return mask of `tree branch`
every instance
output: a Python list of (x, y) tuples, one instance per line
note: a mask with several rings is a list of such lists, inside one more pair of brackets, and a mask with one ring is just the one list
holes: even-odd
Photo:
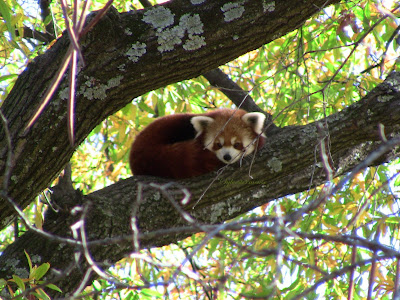
[(41, 10), (41, 14), (42, 20), (44, 23), (47, 21), (49, 23), (45, 24), (46, 33), (44, 34), (52, 36), (52, 40), (53, 39), (56, 37), (53, 19), (51, 19), (51, 13), (50, 6), (51, 0), (40, 0), (39, 3)]
[[(46, 44), (50, 43), (51, 41), (55, 39), (56, 38), (52, 35), (48, 33), (43, 33), (39, 31), (35, 30), (33, 30), (30, 28), (25, 26), (23, 29), (23, 38), (27, 38), (34, 39), (38, 41), (42, 42)], [(19, 31), (16, 31), (16, 35), (18, 36), (19, 35)]]
[[(400, 73), (394, 73), (360, 101), (338, 113), (320, 121), (325, 126), (318, 126), (318, 122), (302, 126), (293, 126), (275, 130), (268, 135), (267, 145), (256, 155), (254, 165), (245, 160), (241, 168), (237, 165), (227, 166), (214, 182), (214, 173), (197, 178), (180, 181), (178, 185), (168, 186), (169, 200), (165, 199), (160, 188), (156, 189), (154, 182), (166, 190), (168, 180), (146, 177), (133, 177), (85, 196), (67, 188), (55, 193), (53, 199), (61, 209), (57, 212), (48, 209), (43, 229), (57, 237), (41, 235), (31, 229), (7, 248), (0, 258), (0, 277), (8, 277), (26, 268), (26, 259), (22, 249), (44, 262), (50, 262), (53, 270), (69, 270), (68, 277), (58, 283), (65, 292), (73, 292), (86, 274), (90, 274), (94, 266), (113, 263), (133, 250), (132, 240), (122, 238), (119, 243), (109, 243), (114, 238), (132, 235), (132, 212), (135, 207), (141, 247), (161, 246), (175, 242), (202, 228), (209, 230), (202, 224), (218, 224), (280, 197), (302, 191), (326, 182), (327, 173), (319, 154), (320, 130), (329, 131), (332, 176), (336, 177), (350, 171), (383, 143), (378, 126), (383, 125), (388, 141), (400, 134)], [(66, 99), (63, 93), (68, 87), (64, 81), (51, 103), (30, 131), (24, 132), (26, 124), (40, 103), (69, 46), (68, 38), (64, 36), (42, 56), (35, 59), (21, 75), (2, 107), (4, 118), (0, 133), (0, 163), (1, 185), (0, 220), (2, 228), (12, 221), (16, 213), (10, 202), (21, 208), (29, 204), (39, 192), (46, 188), (64, 167), (77, 147), (97, 124), (139, 95), (167, 84), (197, 76), (297, 28), (327, 1), (279, 1), (272, 12), (264, 11), (261, 1), (251, 1), (245, 5), (246, 9), (241, 18), (226, 23), (220, 7), (225, 1), (215, 1), (193, 6), (187, 2), (172, 1), (162, 6), (174, 13), (174, 27), (184, 15), (199, 15), (203, 23), (206, 45), (194, 51), (182, 47), (189, 35), (171, 51), (160, 51), (160, 45), (154, 29), (142, 20), (146, 10), (120, 14), (112, 9), (82, 41), (82, 51), (86, 64), (79, 73), (76, 103), (76, 145), (71, 146), (67, 139)], [(71, 270), (71, 264), (77, 251), (82, 253), (84, 241), (71, 235), (71, 226), (82, 220), (82, 216), (70, 213), (82, 211), (82, 203), (91, 203), (84, 216), (85, 230), (88, 234), (87, 252), (94, 258), (93, 263), (81, 258)], [(188, 227), (186, 215), (178, 212), (174, 206), (184, 197), (181, 185), (191, 192), (191, 201), (183, 207), (193, 220), (191, 230), (179, 230), (183, 226)], [(398, 146), (367, 165), (377, 165), (399, 156)], [(10, 152), (10, 145), (13, 159), (9, 165), (5, 163)], [(302, 211), (290, 221), (297, 220), (308, 211)], [(146, 188), (138, 195), (138, 183)], [(173, 228), (169, 234), (159, 231)], [(87, 283), (96, 276), (93, 272)]]
[(266, 115), (266, 121), (267, 125), (270, 129), (277, 128), (272, 122), (272, 115), (263, 111), (255, 102), (253, 98), (249, 94), (249, 92), (244, 91), (241, 87), (229, 78), (224, 72), (217, 68), (203, 74), (204, 77), (214, 86), (220, 90), (238, 107), (250, 112), (260, 112)]
[[(83, 197), (72, 190), (67, 197), (57, 198), (57, 204), (64, 208), (58, 213), (49, 210), (44, 226), (45, 230), (58, 236), (71, 237), (71, 227), (80, 217), (69, 213), (75, 206), (90, 202), (90, 209), (85, 220), (85, 229), (90, 235), (90, 240), (104, 240), (88, 246), (95, 262), (100, 263), (117, 261), (133, 250), (131, 239), (119, 239), (118, 243), (109, 241), (114, 238), (132, 236), (131, 219), (134, 207), (140, 233), (140, 245), (144, 248), (165, 245), (175, 242), (199, 230), (209, 230), (201, 224), (216, 224), (233, 218), (256, 207), (283, 196), (299, 192), (324, 183), (327, 178), (320, 159), (315, 159), (319, 141), (317, 126), (319, 122), (327, 124), (331, 140), (332, 167), (334, 177), (347, 173), (383, 144), (378, 129), (378, 124), (384, 125), (389, 145), (396, 140), (392, 137), (400, 135), (400, 73), (394, 73), (361, 100), (338, 113), (318, 122), (302, 126), (286, 127), (269, 136), (267, 144), (257, 156), (249, 174), (250, 163), (247, 159), (241, 167), (237, 165), (227, 167), (213, 184), (209, 186), (215, 173), (181, 181), (177, 184), (162, 186), (170, 181), (165, 179), (137, 176), (127, 179)], [(44, 262), (49, 262), (53, 268), (60, 270), (69, 268), (76, 249), (76, 242), (72, 245), (39, 236), (33, 232), (28, 232), (6, 249), (0, 259), (0, 277), (7, 277), (26, 266), (23, 249), (31, 255), (37, 255)], [(72, 291), (82, 279), (82, 271), (90, 267), (87, 261), (81, 259), (79, 263), (80, 269), (73, 269), (67, 279), (58, 283), (64, 291)], [(400, 156), (400, 147), (395, 144), (387, 148), (384, 155), (369, 161), (368, 165), (376, 165)], [(173, 206), (184, 199), (183, 186), (190, 192), (190, 202), (182, 206), (195, 222), (190, 221), (193, 230), (187, 230), (188, 219)], [(300, 214), (288, 216), (287, 220), (292, 222), (300, 219), (309, 211), (299, 210)], [(166, 189), (170, 200), (162, 196)], [(138, 195), (138, 182), (143, 188)], [(12, 257), (14, 264), (7, 263)], [(168, 233), (167, 228), (175, 229)]]
[[(108, 116), (122, 108), (134, 98), (154, 89), (182, 80), (196, 77), (249, 51), (257, 48), (301, 26), (305, 20), (325, 5), (339, 2), (339, 0), (327, 1), (323, 0), (303, 1), (299, 0), (281, 1), (268, 11), (263, 6), (264, 1), (252, 1), (244, 4), (244, 14), (239, 18), (227, 22), (221, 8), (226, 1), (206, 1), (200, 5), (193, 5), (189, 2), (171, 1), (161, 6), (171, 13), (174, 22), (171, 26), (179, 26), (182, 17), (191, 16), (199, 16), (203, 33), (198, 35), (200, 41), (203, 37), (206, 45), (198, 44), (200, 48), (192, 50), (190, 36), (185, 34), (180, 44), (172, 45), (173, 51), (164, 50), (169, 46), (161, 43), (152, 25), (143, 21), (147, 9), (126, 13), (118, 13), (114, 8), (80, 41), (85, 63), (78, 75), (75, 114), (75, 129), (76, 145), (70, 146), (67, 136), (67, 113), (65, 92), (68, 88), (67, 80), (63, 81), (51, 102), (28, 133), (24, 131), (28, 121), (39, 106), (43, 97), (59, 68), (69, 45), (68, 35), (64, 35), (43, 55), (36, 58), (19, 77), (13, 89), (2, 105), (2, 109), (9, 126), (14, 158), (10, 183), (5, 192), (22, 208), (26, 207), (59, 173), (70, 159), (77, 146), (83, 141), (93, 128)], [(0, 203), (0, 229), (11, 223), (15, 216), (15, 211), (3, 199)], [(5, 173), (6, 142), (4, 129), (0, 127), (0, 175)]]

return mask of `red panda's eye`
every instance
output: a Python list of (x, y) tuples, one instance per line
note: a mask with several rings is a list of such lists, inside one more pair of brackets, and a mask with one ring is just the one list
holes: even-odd
[(242, 144), (238, 142), (237, 142), (232, 146), (236, 149), (241, 150), (242, 148)]
[(222, 148), (222, 144), (219, 142), (218, 141), (215, 145), (217, 149), (218, 149)]

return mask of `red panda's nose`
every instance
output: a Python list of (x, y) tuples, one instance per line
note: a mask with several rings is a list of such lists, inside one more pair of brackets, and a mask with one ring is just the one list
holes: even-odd
[(232, 158), (230, 154), (225, 154), (223, 157), (224, 160), (226, 161), (230, 161)]

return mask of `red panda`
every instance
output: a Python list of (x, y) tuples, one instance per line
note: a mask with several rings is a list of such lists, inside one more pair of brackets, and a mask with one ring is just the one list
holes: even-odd
[(254, 151), (256, 147), (261, 148), (265, 142), (265, 136), (262, 132), (265, 118), (264, 114), (256, 112), (247, 113), (245, 110), (219, 109), (203, 114), (176, 114), (162, 117), (154, 121), (138, 134), (132, 145), (129, 158), (131, 170), (134, 175), (149, 175), (161, 177), (179, 179), (197, 176), (216, 170), (224, 165), (236, 162), (243, 156), (248, 155)]

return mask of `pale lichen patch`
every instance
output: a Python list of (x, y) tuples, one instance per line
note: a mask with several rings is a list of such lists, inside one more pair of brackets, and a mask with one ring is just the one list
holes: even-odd
[(189, 14), (185, 14), (180, 18), (179, 25), (183, 30), (186, 30), (189, 35), (200, 34), (204, 32), (203, 28), (203, 24), (200, 19), (200, 15), (196, 14), (192, 16)]
[(125, 28), (124, 32), (125, 32), (126, 35), (131, 36), (133, 34), (131, 30), (129, 29), (131, 28)]
[(159, 45), (157, 49), (161, 52), (172, 51), (176, 45), (181, 45), (186, 34), (188, 37), (183, 46), (184, 49), (189, 51), (196, 50), (200, 48), (205, 45), (205, 38), (200, 35), (204, 32), (203, 28), (204, 24), (202, 23), (199, 15), (197, 14), (192, 15), (188, 14), (184, 14), (179, 20), (179, 24), (173, 27), (161, 29), (162, 28), (157, 29), (156, 35), (157, 35)]
[(171, 10), (161, 6), (150, 9), (144, 13), (144, 16), (142, 20), (146, 23), (152, 25), (154, 28), (159, 29), (163, 29), (167, 27), (172, 25), (174, 22), (174, 15), (171, 11)]
[(382, 103), (391, 101), (393, 98), (393, 96), (389, 95), (381, 95), (377, 97), (377, 101)]
[(107, 84), (97, 84), (95, 79), (91, 77), (87, 77), (86, 79), (88, 79), (81, 87), (79, 91), (79, 94), (83, 95), (85, 97), (90, 100), (97, 99), (102, 100), (106, 98), (107, 94), (106, 95), (107, 90), (108, 90), (119, 85), (124, 76), (120, 75), (107, 81)]
[(197, 5), (201, 4), (205, 2), (205, 0), (190, 0), (190, 1), (193, 5)]
[(240, 212), (241, 208), (238, 206), (231, 206), (231, 203), (228, 203), (228, 215), (232, 215), (237, 212)]
[(123, 77), (121, 74), (120, 76), (119, 76), (109, 79), (107, 83), (107, 87), (108, 89), (119, 86)]
[(69, 87), (68, 87), (61, 89), (58, 94), (59, 98), (63, 100), (67, 100), (69, 97)]
[(188, 34), (188, 38), (185, 42), (183, 46), (184, 49), (190, 51), (196, 50), (206, 45), (205, 37), (200, 35), (204, 33), (203, 24), (201, 21), (200, 16), (196, 14), (192, 16), (188, 14), (184, 14), (180, 19), (179, 25), (185, 30), (186, 30)]
[(275, 11), (275, 1), (268, 1), (264, 0), (263, 3), (263, 11), (264, 13), (271, 12)]
[(21, 278), (27, 278), (29, 277), (29, 273), (27, 269), (23, 268), (16, 268), (15, 271), (15, 275), (19, 276)]
[(252, 194), (252, 198), (254, 198), (258, 199), (263, 197), (264, 195), (263, 191), (261, 190), (260, 190), (256, 191), (256, 192)]
[(14, 258), (9, 258), (11, 259), (6, 260), (4, 266), (0, 269), (2, 270), (13, 269), (17, 268), (17, 267), (20, 262), (19, 260)]
[(243, 14), (245, 10), (244, 6), (242, 2), (238, 2), (234, 3), (232, 2), (231, 2), (224, 4), (221, 8), (221, 10), (224, 14), (224, 18), (225, 22), (230, 22), (236, 19), (239, 19)]
[(270, 168), (271, 168), (273, 172), (280, 172), (282, 169), (282, 162), (278, 159), (275, 157), (274, 157), (267, 161), (269, 162), (267, 163)]
[(393, 76), (389, 76), (386, 80), (386, 83), (390, 85), (392, 90), (396, 91), (396, 92), (400, 91), (400, 82), (397, 77)]
[(173, 28), (168, 28), (159, 32), (157, 32), (158, 42), (160, 46), (157, 49), (161, 52), (169, 51), (173, 50), (175, 45), (178, 45), (182, 43), (182, 39), (184, 35), (184, 31), (179, 27), (171, 27)]
[(192, 36), (188, 38), (183, 46), (184, 49), (190, 51), (196, 50), (206, 45), (205, 40), (206, 39), (202, 36)]
[(218, 203), (214, 205), (213, 205), (212, 209), (212, 213), (210, 219), (211, 223), (215, 223), (217, 222), (219, 218), (223, 213), (226, 209), (226, 204), (224, 203)]
[(117, 67), (119, 71), (124, 72), (126, 71), (126, 65), (124, 64), (122, 64)]
[(36, 254), (35, 254), (31, 256), (31, 259), (32, 263), (38, 264), (42, 262), (42, 257)]
[(126, 54), (128, 57), (128, 59), (134, 62), (137, 62), (141, 56), (143, 56), (146, 52), (146, 44), (138, 42), (132, 44), (131, 48), (126, 52)]
[(27, 278), (29, 277), (29, 273), (27, 269), (18, 267), (20, 263), (19, 259), (11, 258), (7, 260), (6, 260), (4, 264), (0, 269), (1, 270), (5, 271), (9, 269), (13, 273), (18, 276), (22, 278)]

